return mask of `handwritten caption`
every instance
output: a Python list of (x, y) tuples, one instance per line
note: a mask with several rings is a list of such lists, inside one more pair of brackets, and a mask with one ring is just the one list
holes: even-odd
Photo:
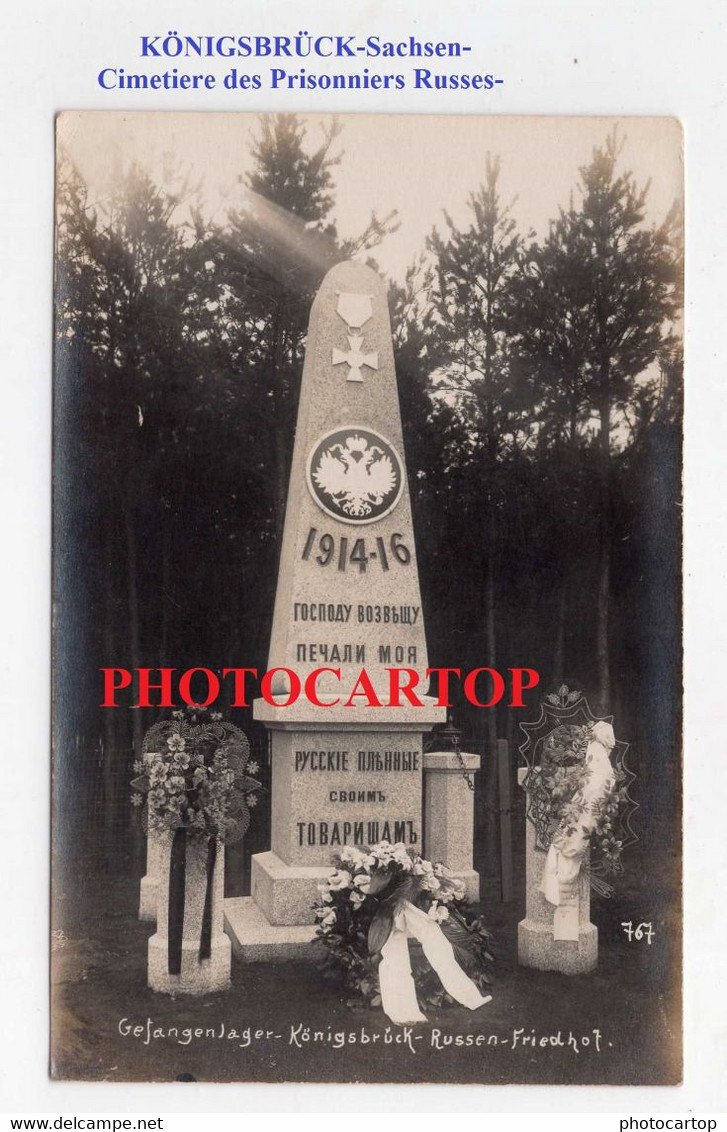
[(269, 1043), (278, 1043), (299, 1049), (318, 1046), (338, 1050), (357, 1045), (401, 1048), (414, 1055), (423, 1048), (442, 1050), (450, 1048), (504, 1048), (511, 1051), (545, 1051), (561, 1048), (575, 1056), (588, 1052), (599, 1054), (613, 1043), (604, 1041), (601, 1031), (595, 1028), (585, 1033), (561, 1030), (541, 1034), (533, 1028), (518, 1027), (501, 1034), (453, 1032), (434, 1027), (425, 1032), (408, 1025), (395, 1028), (388, 1026), (381, 1029), (363, 1026), (348, 1030), (332, 1027), (318, 1028), (301, 1023), (293, 1023), (279, 1031), (242, 1025), (236, 1026), (223, 1022), (208, 1027), (182, 1027), (157, 1024), (150, 1016), (144, 1022), (134, 1022), (127, 1018), (120, 1019), (117, 1027), (120, 1035), (150, 1046), (159, 1041), (169, 1041), (186, 1046), (198, 1041), (231, 1041), (244, 1049)]

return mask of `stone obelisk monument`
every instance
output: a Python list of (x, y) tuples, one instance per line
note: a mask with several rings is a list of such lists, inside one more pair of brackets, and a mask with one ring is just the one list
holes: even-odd
[[(252, 897), (226, 901), (226, 924), (237, 953), (244, 958), (285, 958), (299, 953), (313, 936), (312, 904), (321, 879), (330, 873), (334, 856), (345, 845), (367, 846), (388, 838), (423, 852), (423, 734), (446, 716), (425, 694), (428, 663), (385, 284), (372, 269), (354, 262), (342, 262), (327, 274), (312, 306), (291, 471), (268, 668), (292, 671), (303, 684), (316, 669), (331, 669), (316, 676), (314, 692), (322, 707), (301, 695), (289, 706), (274, 706), (258, 699), (254, 713), (272, 732), (272, 850), (252, 858)], [(371, 688), (384, 705), (390, 700), (391, 668), (411, 668), (421, 679), (416, 691), (425, 706), (412, 706), (402, 692), (400, 706), (372, 706)], [(295, 680), (280, 671), (272, 692), (281, 705), (295, 692)], [(371, 686), (360, 683), (363, 668)]]

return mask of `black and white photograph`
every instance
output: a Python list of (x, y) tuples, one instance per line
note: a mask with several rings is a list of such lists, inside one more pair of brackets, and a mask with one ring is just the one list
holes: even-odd
[(56, 118), (53, 385), (53, 730), (50, 1073), (56, 1081), (674, 1086), (682, 1082), (682, 478), (684, 183), (682, 126), (676, 117), (65, 111)]

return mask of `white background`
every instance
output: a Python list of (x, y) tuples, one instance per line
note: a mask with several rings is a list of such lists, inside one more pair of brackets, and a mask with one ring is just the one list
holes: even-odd
[[(318, 1112), (414, 1111), (700, 1113), (725, 1110), (725, 820), (727, 816), (723, 692), (726, 433), (723, 349), (727, 117), (725, 113), (725, 6), (718, 3), (537, 0), (497, 3), (370, 2), (231, 3), (224, 0), (103, 4), (86, 0), (15, 0), (4, 12), (1, 37), (2, 126), (0, 315), (2, 547), (0, 694), (3, 739), (0, 772), (0, 1010), (0, 1105), (5, 1111), (29, 1113), (314, 1111)], [(540, 114), (670, 114), (682, 119), (686, 142), (688, 282), (687, 314), (686, 801), (686, 1080), (680, 1089), (625, 1089), (253, 1086), (142, 1086), (58, 1084), (47, 1080), (47, 951), (49, 822), (50, 461), (53, 157), (53, 115), (60, 109), (264, 110)], [(95, 81), (102, 66), (150, 69), (137, 55), (140, 34), (293, 34), (304, 29), (315, 34), (377, 33), (392, 39), (408, 36), (469, 42), (474, 47), (461, 70), (495, 71), (506, 83), (490, 92), (202, 92), (101, 92)]]

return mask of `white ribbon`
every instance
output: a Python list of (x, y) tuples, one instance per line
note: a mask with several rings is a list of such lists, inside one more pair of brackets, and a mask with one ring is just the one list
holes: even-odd
[(597, 805), (614, 783), (615, 776), (609, 755), (616, 743), (612, 726), (601, 720), (593, 726), (592, 737), (587, 749), (585, 763), (588, 773), (584, 784), (573, 800), (583, 806), (583, 811), (571, 833), (556, 830), (546, 858), (540, 889), (548, 902), (556, 906), (553, 935), (556, 940), (579, 940), (579, 917), (580, 871), (597, 817)]
[(395, 918), (393, 929), (381, 952), (382, 959), (378, 970), (383, 1010), (393, 1023), (402, 1024), (426, 1021), (418, 1005), (409, 957), (408, 938), (414, 938), (420, 942), (426, 958), (439, 977), (447, 993), (462, 1005), (474, 1010), (490, 1001), (492, 996), (483, 997), (475, 984), (464, 972), (457, 961), (451, 944), (436, 921), (408, 901)]

